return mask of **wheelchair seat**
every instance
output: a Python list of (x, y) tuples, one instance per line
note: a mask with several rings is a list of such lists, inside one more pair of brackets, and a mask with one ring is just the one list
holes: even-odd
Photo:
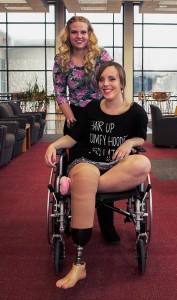
[[(152, 198), (150, 177), (148, 174), (146, 181), (131, 190), (115, 193), (97, 193), (96, 196), (95, 207), (105, 206), (122, 215), (125, 216), (124, 222), (133, 223), (136, 235), (136, 256), (138, 263), (138, 268), (141, 274), (144, 274), (146, 269), (146, 263), (148, 247), (151, 239), (152, 217)], [(70, 195), (63, 196), (60, 192), (60, 181), (61, 177), (66, 175), (66, 171), (68, 159), (68, 155), (67, 150), (64, 149), (57, 152), (58, 162), (56, 163), (56, 167), (51, 170), (48, 188), (47, 207), (47, 238), (50, 245), (52, 246), (54, 254), (54, 262), (56, 274), (57, 274), (61, 271), (63, 259), (65, 258), (65, 251), (64, 232), (68, 231), (68, 227), (70, 223), (71, 215)], [(117, 202), (123, 200), (127, 200), (126, 204), (127, 204), (126, 210), (120, 209), (117, 204), (116, 206), (110, 206), (110, 201)], [(144, 152), (144, 148), (139, 147), (136, 151)]]

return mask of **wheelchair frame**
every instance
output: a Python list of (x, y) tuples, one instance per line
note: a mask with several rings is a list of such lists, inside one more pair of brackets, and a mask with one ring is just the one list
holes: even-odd
[[(136, 236), (136, 256), (138, 263), (139, 273), (144, 274), (146, 269), (146, 263), (148, 247), (151, 240), (152, 222), (152, 195), (150, 177), (148, 174), (146, 181), (144, 182), (134, 189), (125, 192), (111, 193), (96, 193), (96, 207), (103, 205), (115, 211), (116, 212), (125, 216), (124, 222), (132, 222), (134, 225)], [(65, 175), (67, 163), (67, 150), (62, 150), (57, 152), (57, 157), (59, 154), (59, 160), (55, 168), (52, 168), (49, 181), (47, 203), (47, 235), (48, 243), (52, 246), (54, 259), (55, 271), (57, 275), (61, 271), (63, 259), (65, 258), (65, 243), (63, 233), (69, 231), (69, 226), (71, 215), (70, 196), (64, 196), (60, 194), (60, 178)], [(116, 207), (109, 206), (109, 200), (114, 201), (125, 200), (126, 198), (127, 209), (126, 211)], [(137, 152), (141, 152), (143, 148), (139, 148)]]

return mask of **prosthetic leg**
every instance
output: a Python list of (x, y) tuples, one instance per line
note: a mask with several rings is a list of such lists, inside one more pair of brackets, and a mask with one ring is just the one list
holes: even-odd
[(83, 248), (90, 239), (92, 232), (93, 222), (94, 218), (95, 204), (95, 197), (97, 190), (99, 179), (100, 173), (98, 169), (94, 166), (86, 163), (80, 163), (72, 168), (69, 175), (71, 179), (71, 229), (72, 239), (76, 246), (76, 259), (72, 266), (70, 272), (63, 278), (56, 283), (57, 287), (65, 289), (73, 287), (78, 281), (86, 277), (86, 264), (82, 260), (82, 256)]

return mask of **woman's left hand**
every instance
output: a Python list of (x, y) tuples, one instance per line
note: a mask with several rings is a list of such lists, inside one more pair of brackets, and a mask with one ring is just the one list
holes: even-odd
[(122, 144), (121, 144), (115, 152), (112, 157), (113, 160), (120, 159), (121, 159), (129, 155), (131, 151), (133, 146), (133, 142), (131, 140), (127, 140)]
[(50, 167), (55, 167), (56, 155), (56, 150), (53, 143), (52, 145), (51, 143), (47, 149), (45, 155), (45, 161), (47, 166)]

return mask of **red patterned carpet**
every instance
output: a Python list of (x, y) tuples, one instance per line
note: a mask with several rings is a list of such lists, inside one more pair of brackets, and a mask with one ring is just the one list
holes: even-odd
[[(1, 218), (0, 227), (1, 237), (0, 252), (1, 256), (0, 269), (1, 276), (0, 285), (1, 300), (68, 300), (72, 299), (83, 300), (157, 300), (177, 300), (177, 237), (176, 233), (177, 209), (177, 180), (160, 181), (151, 173), (151, 177), (153, 188), (153, 219), (152, 240), (148, 252), (146, 272), (142, 277), (139, 273), (135, 256), (135, 232), (132, 224), (124, 224), (122, 216), (115, 214), (115, 225), (121, 237), (120, 245), (110, 246), (105, 243), (100, 233), (96, 216), (92, 238), (85, 248), (83, 257), (87, 264), (87, 278), (79, 282), (74, 288), (67, 290), (61, 290), (55, 287), (55, 282), (66, 274), (69, 270), (75, 256), (75, 249), (70, 237), (66, 236), (66, 257), (63, 263), (63, 268), (60, 276), (55, 276), (51, 247), (47, 242), (46, 233), (46, 212), (47, 190), (50, 171), (44, 164), (44, 154), (48, 143), (41, 142), (32, 146), (31, 149), (17, 157), (7, 165), (0, 169), (1, 209)], [(151, 143), (146, 142), (147, 154), (148, 158), (177, 158), (177, 149), (154, 148)]]
[(156, 147), (150, 142), (145, 142), (143, 146), (146, 148), (147, 152), (147, 157), (150, 158), (177, 158), (177, 148), (157, 147)]

